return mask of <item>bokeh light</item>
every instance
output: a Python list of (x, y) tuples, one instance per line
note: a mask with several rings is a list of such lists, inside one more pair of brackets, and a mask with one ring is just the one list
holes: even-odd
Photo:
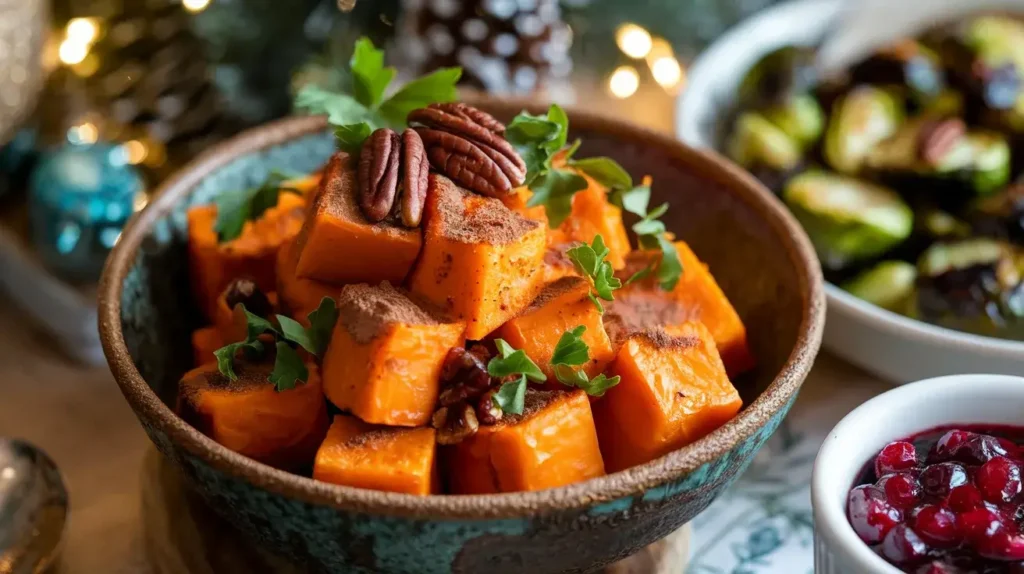
[(616, 42), (621, 51), (628, 56), (635, 59), (642, 59), (649, 53), (652, 47), (652, 37), (645, 29), (635, 24), (627, 23), (620, 26), (616, 32)]
[(611, 93), (617, 98), (624, 99), (633, 95), (637, 90), (639, 86), (639, 75), (634, 67), (628, 66), (621, 66), (612, 73), (609, 79), (608, 86)]

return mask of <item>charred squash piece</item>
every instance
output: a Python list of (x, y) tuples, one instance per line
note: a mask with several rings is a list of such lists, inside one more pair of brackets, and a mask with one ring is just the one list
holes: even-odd
[(307, 471), (328, 428), (328, 417), (318, 369), (314, 363), (306, 363), (309, 373), (308, 380), (292, 389), (278, 392), (268, 378), (273, 366), (272, 356), (253, 362), (240, 353), (233, 363), (239, 379), (231, 381), (219, 372), (216, 363), (208, 363), (186, 373), (180, 381), (177, 410), (183, 418), (212, 439), (232, 450), (266, 464), (290, 471)]
[(420, 250), (422, 241), (420, 229), (407, 229), (384, 222), (373, 224), (366, 220), (358, 206), (358, 188), (354, 163), (346, 153), (337, 152), (327, 166), (319, 189), (310, 208), (308, 217), (296, 242), (297, 253), (296, 277), (340, 285), (349, 283), (387, 281), (399, 283), (405, 279)]
[(437, 492), (435, 457), (435, 432), (433, 428), (390, 428), (371, 425), (351, 416), (337, 415), (316, 455), (312, 477), (320, 481), (373, 490), (425, 495)]
[(479, 340), (526, 307), (537, 295), (545, 246), (545, 231), (538, 222), (527, 219), (505, 207), (499, 200), (468, 193), (443, 176), (431, 173), (425, 210), (425, 236), (423, 253), (410, 278), (411, 291), (467, 325), (465, 334), (468, 339)]
[[(675, 245), (684, 270), (674, 290), (668, 293), (660, 289), (653, 277), (630, 284), (615, 292), (615, 302), (610, 306), (609, 315), (620, 320), (627, 328), (627, 332), (676, 325), (689, 321), (700, 320), (712, 334), (730, 377), (734, 377), (754, 368), (755, 360), (749, 349), (745, 327), (738, 314), (721, 289), (705, 264), (700, 261), (685, 242), (677, 241)], [(646, 266), (651, 256), (650, 252), (632, 252), (629, 257), (627, 266), (619, 276), (625, 281), (633, 272)]]
[(358, 284), (344, 286), (338, 300), (339, 318), (323, 361), (325, 392), (332, 403), (370, 423), (400, 426), (419, 426), (429, 423), (439, 392), (439, 380), (442, 366), (449, 348), (463, 345), (464, 324), (448, 322), (437, 314), (416, 304), (403, 292), (386, 283), (376, 286)]
[(297, 255), (294, 241), (286, 243), (279, 251), (277, 262), (277, 297), (283, 313), (293, 318), (305, 327), (309, 327), (308, 314), (316, 309), (324, 297), (336, 298), (340, 287), (312, 279), (299, 278), (296, 274)]
[(208, 320), (215, 321), (218, 297), (229, 284), (238, 277), (250, 277), (265, 293), (276, 290), (276, 262), (277, 252), (283, 243), (295, 237), (302, 227), (305, 210), (305, 198), (291, 193), (279, 193), (277, 206), (267, 210), (258, 220), (246, 222), (240, 237), (220, 244), (214, 227), (217, 217), (217, 207), (213, 205), (196, 206), (188, 211), (188, 241), (190, 272), (193, 293), (198, 304)]
[(608, 390), (604, 398), (594, 404), (594, 413), (606, 467), (612, 472), (647, 462), (696, 441), (731, 419), (741, 408), (741, 399), (729, 380), (710, 333), (700, 322), (692, 322), (664, 330), (650, 330), (628, 336), (610, 367), (610, 373), (621, 377), (620, 383)]
[(445, 448), (445, 467), (451, 493), (474, 494), (542, 490), (566, 485), (604, 475), (605, 469), (598, 443), (589, 399), (583, 391), (530, 391), (526, 394), (526, 406), (523, 415), (508, 415), (495, 426), (481, 426), (476, 434), (456, 445)]
[(587, 328), (581, 338), (589, 347), (590, 361), (581, 368), (590, 378), (599, 374), (614, 357), (614, 351), (602, 323), (602, 315), (588, 297), (590, 289), (589, 283), (581, 277), (568, 276), (545, 287), (527, 309), (498, 329), (497, 335), (517, 349), (521, 349), (542, 368), (550, 383), (558, 384), (550, 364), (556, 345), (563, 334), (581, 325)]
[(194, 366), (200, 366), (217, 361), (214, 352), (225, 345), (225, 343), (219, 329), (215, 326), (208, 326), (193, 331), (191, 336), (194, 360)]

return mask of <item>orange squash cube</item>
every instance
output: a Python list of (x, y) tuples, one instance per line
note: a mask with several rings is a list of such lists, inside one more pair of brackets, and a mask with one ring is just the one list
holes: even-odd
[(191, 337), (193, 352), (193, 362), (196, 367), (217, 361), (214, 352), (222, 347), (226, 344), (218, 328), (214, 326), (209, 326), (193, 331)]
[(312, 475), (315, 480), (360, 488), (420, 495), (426, 495), (437, 492), (435, 457), (435, 430), (429, 427), (413, 428), (390, 428), (371, 425), (351, 416), (337, 415), (316, 455)]
[(453, 446), (445, 447), (444, 463), (450, 493), (473, 494), (542, 490), (566, 485), (605, 475), (605, 469), (598, 443), (589, 399), (583, 391), (543, 391), (529, 390), (526, 396), (526, 406), (522, 415), (507, 415), (494, 426), (481, 426), (476, 434)]
[(345, 152), (337, 152), (331, 159), (325, 171), (320, 187), (309, 209), (309, 215), (296, 241), (297, 252), (296, 277), (340, 285), (350, 283), (388, 281), (399, 283), (404, 280), (418, 255), (422, 242), (420, 230), (403, 228), (387, 222), (371, 223), (364, 217), (357, 204), (358, 187), (354, 162)]
[(590, 361), (581, 368), (590, 378), (602, 372), (607, 364), (614, 358), (614, 351), (603, 326), (601, 314), (588, 296), (590, 288), (589, 283), (581, 277), (567, 276), (545, 287), (527, 309), (498, 329), (496, 336), (505, 340), (515, 348), (523, 350), (544, 371), (550, 382), (557, 384), (554, 371), (550, 364), (556, 345), (563, 334), (581, 325), (586, 328), (581, 338), (589, 347)]
[(301, 229), (306, 208), (305, 201), (301, 196), (290, 193), (279, 193), (277, 205), (264, 213), (258, 220), (247, 222), (239, 238), (220, 244), (214, 226), (217, 216), (217, 205), (206, 205), (190, 208), (187, 215), (190, 276), (194, 296), (206, 318), (212, 322), (216, 319), (217, 299), (226, 287), (236, 278), (245, 277), (252, 279), (265, 293), (276, 290), (276, 262), (277, 252), (283, 243), (295, 237)]
[(338, 407), (351, 412), (366, 422), (399, 426), (419, 426), (429, 423), (439, 392), (441, 369), (449, 348), (463, 345), (464, 324), (447, 322), (435, 312), (417, 305), (403, 292), (386, 283), (375, 287), (364, 284), (346, 285), (338, 298), (339, 318), (323, 360), (324, 390), (328, 398)]
[[(685, 242), (678, 241), (674, 243), (683, 267), (683, 272), (678, 283), (670, 293), (663, 291), (652, 277), (633, 283), (615, 292), (615, 303), (610, 306), (610, 314), (622, 316), (633, 331), (676, 325), (689, 321), (700, 321), (711, 331), (730, 378), (754, 368), (756, 362), (749, 349), (745, 327), (736, 311), (719, 286), (706, 265), (700, 261)], [(646, 266), (652, 256), (651, 252), (635, 252), (630, 254), (625, 271), (619, 275), (624, 281), (633, 272)]]
[(279, 251), (277, 262), (277, 297), (283, 313), (297, 321), (305, 327), (309, 328), (308, 314), (317, 309), (324, 297), (335, 298), (340, 291), (340, 287), (312, 279), (300, 278), (296, 275), (297, 254), (294, 241), (286, 243)]
[[(247, 317), (239, 304), (229, 308), (226, 297), (234, 282), (231, 282), (217, 298), (214, 324), (220, 332), (223, 341), (235, 342), (244, 340), (247, 334)], [(261, 310), (250, 308), (246, 309), (259, 316), (270, 319), (279, 307), (277, 294), (273, 291), (264, 294), (271, 308)]]
[(742, 406), (739, 394), (729, 381), (710, 332), (700, 322), (690, 322), (665, 330), (650, 330), (630, 335), (619, 351), (609, 370), (612, 375), (621, 377), (619, 384), (609, 389), (604, 398), (594, 404), (594, 413), (605, 463), (610, 473), (647, 462), (696, 441), (716, 429), (734, 416)]
[(466, 192), (441, 175), (431, 174), (424, 214), (425, 224), (424, 249), (410, 279), (410, 290), (458, 320), (466, 323), (466, 337), (471, 340), (481, 339), (527, 306), (534, 298), (539, 288), (540, 271), (545, 249), (545, 231), (538, 222), (527, 219), (505, 207), (501, 201)]
[(216, 363), (207, 363), (188, 372), (180, 379), (177, 410), (183, 418), (212, 439), (232, 450), (266, 464), (290, 471), (307, 471), (328, 428), (328, 417), (318, 369), (314, 363), (307, 363), (309, 374), (307, 383), (300, 383), (293, 389), (278, 392), (268, 379), (273, 367), (273, 356), (253, 362), (238, 355), (233, 364), (239, 380), (231, 381), (219, 372)]

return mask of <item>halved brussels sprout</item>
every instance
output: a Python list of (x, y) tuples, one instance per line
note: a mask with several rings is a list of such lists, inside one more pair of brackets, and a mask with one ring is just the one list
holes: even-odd
[(786, 203), (808, 233), (824, 266), (831, 269), (841, 269), (852, 263), (881, 255), (909, 237), (913, 226), (913, 213), (907, 204), (894, 192), (887, 188), (844, 176), (819, 170), (809, 170), (791, 179), (786, 185), (783, 196)]
[(1019, 183), (1008, 187), (1003, 192), (977, 201), (971, 208), (969, 217), (976, 231), (985, 236), (1006, 240), (1024, 246), (1024, 184)]
[(815, 66), (815, 50), (809, 47), (793, 46), (786, 46), (771, 52), (764, 56), (748, 71), (739, 88), (739, 102), (742, 107), (758, 107), (769, 106), (784, 102), (792, 95), (807, 93), (816, 84), (817, 74)]
[(959, 133), (948, 133), (939, 150), (928, 150), (938, 121), (927, 117), (920, 117), (904, 123), (894, 135), (875, 145), (866, 158), (864, 167), (867, 172), (878, 176), (897, 187), (937, 201), (943, 200), (954, 201), (967, 197), (988, 195), (1004, 187), (1009, 179), (1011, 167), (1011, 154), (1009, 145), (1004, 137), (993, 132), (981, 131), (966, 132), (961, 124)]
[(915, 40), (905, 39), (882, 48), (852, 68), (850, 74), (853, 81), (857, 83), (896, 86), (906, 89), (915, 101), (927, 102), (938, 96), (945, 87), (945, 78), (941, 63), (936, 53)]
[(988, 335), (1015, 337), (1024, 335), (1024, 251), (1005, 243), (987, 239), (977, 238), (951, 243), (936, 243), (923, 254), (918, 263), (917, 301), (916, 310), (923, 319), (956, 329)]
[(883, 308), (896, 312), (905, 312), (914, 292), (917, 275), (917, 269), (913, 264), (902, 261), (883, 261), (863, 272), (841, 286), (846, 291), (859, 298)]
[(1001, 15), (985, 15), (931, 31), (925, 35), (925, 42), (934, 48), (951, 73), (951, 80), (985, 108), (996, 110), (1005, 110), (1013, 107), (1022, 91), (1022, 73), (1024, 69), (1024, 24), (1015, 18)]
[(834, 106), (827, 130), (824, 147), (824, 156), (832, 168), (841, 173), (853, 175), (859, 172), (866, 158), (877, 144), (894, 134), (903, 120), (903, 106), (891, 92), (871, 86), (859, 86), (850, 92)]
[(727, 154), (736, 162), (756, 175), (770, 187), (778, 187), (776, 180), (780, 181), (787, 174), (798, 167), (802, 161), (802, 152), (797, 142), (763, 116), (753, 112), (747, 112), (742, 114), (736, 122), (727, 145)]
[(802, 149), (807, 149), (817, 143), (824, 131), (825, 120), (824, 113), (815, 98), (809, 94), (793, 95), (784, 102), (766, 108), (763, 113), (765, 118), (774, 124), (800, 145)]

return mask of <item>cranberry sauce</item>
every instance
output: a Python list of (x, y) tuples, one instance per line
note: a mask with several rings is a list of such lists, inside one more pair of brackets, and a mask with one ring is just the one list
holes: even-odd
[(919, 574), (1024, 573), (1024, 495), (1022, 491), (1024, 428), (987, 425), (957, 425), (935, 429), (886, 445), (866, 467), (847, 499), (847, 516), (858, 536), (883, 558), (905, 572)]

